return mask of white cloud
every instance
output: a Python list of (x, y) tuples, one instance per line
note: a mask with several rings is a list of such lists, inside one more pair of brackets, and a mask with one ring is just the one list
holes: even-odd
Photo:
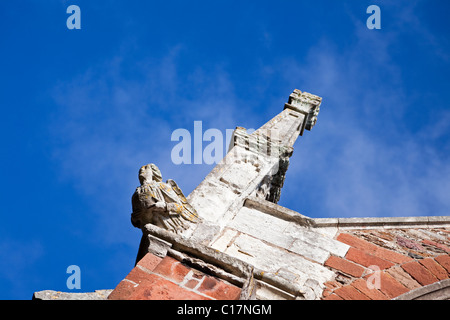
[[(114, 58), (55, 88), (55, 99), (61, 108), (54, 119), (55, 159), (61, 169), (62, 176), (73, 181), (88, 198), (93, 210), (98, 213), (103, 236), (112, 241), (121, 241), (117, 235), (129, 231), (129, 226), (130, 197), (138, 183), (137, 172), (141, 165), (152, 162), (160, 166), (164, 179), (174, 178), (187, 194), (195, 188), (213, 167), (205, 165), (177, 166), (170, 162), (170, 152), (175, 143), (170, 141), (171, 132), (180, 127), (192, 131), (194, 120), (203, 120), (204, 130), (208, 128), (228, 129), (248, 124), (263, 123), (274, 116), (265, 105), (256, 110), (256, 104), (276, 100), (274, 96), (287, 95), (295, 88), (323, 96), (324, 100), (317, 126), (299, 138), (288, 172), (280, 203), (307, 215), (316, 216), (375, 216), (448, 214), (444, 211), (450, 203), (445, 193), (449, 186), (450, 176), (448, 161), (432, 142), (449, 133), (445, 121), (424, 125), (428, 133), (410, 131), (404, 121), (404, 115), (417, 103), (415, 94), (407, 94), (403, 85), (402, 72), (393, 60), (391, 50), (400, 33), (392, 31), (382, 33), (369, 32), (363, 22), (356, 18), (352, 46), (344, 50), (331, 39), (322, 39), (310, 49), (306, 60), (301, 62), (295, 57), (286, 57), (277, 64), (266, 66), (261, 62), (261, 73), (265, 81), (255, 83), (255, 89), (268, 96), (251, 104), (235, 95), (234, 85), (224, 67), (219, 64), (208, 69), (204, 66), (194, 66), (183, 77), (179, 69), (179, 59), (185, 48), (181, 45), (173, 47), (164, 57), (154, 57), (130, 63), (124, 56)], [(280, 93), (268, 92), (271, 77), (275, 77), (285, 74), (277, 88), (286, 88), (290, 92)], [(139, 70), (133, 77), (123, 75), (124, 70)], [(448, 113), (442, 112), (442, 119), (450, 117)], [(408, 20), (410, 16), (404, 12), (405, 18), (399, 22)], [(428, 32), (422, 30), (423, 38)]]
[[(442, 111), (428, 123), (429, 113), (434, 111), (432, 105), (423, 106), (423, 101), (418, 105), (415, 93), (410, 94), (406, 92), (401, 70), (392, 57), (391, 48), (400, 35), (396, 32), (385, 31), (382, 35), (370, 32), (359, 22), (355, 22), (355, 44), (347, 50), (342, 50), (329, 39), (323, 39), (311, 48), (307, 59), (303, 64), (289, 58), (281, 67), (291, 69), (286, 82), (299, 88), (324, 97), (317, 126), (300, 137), (289, 168), (280, 203), (307, 215), (340, 217), (357, 216), (393, 216), (448, 215), (450, 201), (447, 195), (450, 185), (450, 164), (447, 152), (438, 144), (439, 139), (448, 139), (448, 121), (450, 112)], [(424, 118), (419, 128), (412, 128), (406, 119), (409, 111), (423, 108)], [(423, 35), (427, 35), (427, 30), (422, 30)]]
[[(54, 97), (59, 109), (51, 124), (54, 147), (54, 159), (61, 171), (61, 177), (72, 182), (87, 198), (92, 210), (97, 213), (101, 237), (106, 241), (121, 241), (127, 237), (119, 237), (132, 229), (129, 219), (131, 211), (131, 196), (138, 183), (137, 174), (140, 166), (152, 162), (159, 166), (165, 179), (175, 179), (187, 195), (213, 167), (199, 164), (186, 171), (186, 166), (176, 166), (170, 161), (171, 149), (177, 143), (171, 141), (171, 132), (180, 127), (188, 129), (193, 135), (193, 125), (195, 120), (203, 120), (203, 132), (209, 128), (218, 128), (224, 132), (226, 128), (235, 128), (234, 112), (238, 109), (233, 87), (225, 71), (218, 67), (212, 71), (198, 67), (193, 69), (186, 78), (179, 73), (177, 60), (182, 50), (182, 46), (176, 46), (164, 57), (135, 62), (131, 67), (124, 58), (113, 58), (100, 65), (96, 66), (68, 82), (59, 84), (54, 91)], [(137, 65), (140, 72), (132, 77), (124, 75), (124, 70), (134, 69)], [(124, 227), (124, 222), (130, 226)]]

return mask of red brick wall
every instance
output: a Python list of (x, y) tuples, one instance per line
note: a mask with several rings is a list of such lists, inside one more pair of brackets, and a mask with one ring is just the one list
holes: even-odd
[[(380, 300), (391, 299), (417, 288), (450, 278), (450, 229), (385, 230), (381, 228), (377, 230), (356, 230), (340, 232), (335, 239), (351, 246), (344, 257), (330, 256), (324, 265), (336, 273), (335, 280), (325, 283), (322, 300)], [(148, 253), (115, 288), (108, 298), (115, 300), (235, 300), (240, 298), (241, 289), (221, 279), (208, 275), (190, 267), (168, 256), (161, 258)], [(418, 236), (426, 236), (426, 239)]]
[(161, 258), (148, 253), (117, 286), (109, 296), (108, 299), (113, 300), (234, 300), (239, 299), (241, 289), (223, 280), (208, 275), (184, 265), (178, 261), (168, 256)]
[[(427, 239), (419, 240), (398, 236), (399, 232), (379, 231), (366, 231), (340, 233), (336, 239), (351, 246), (344, 258), (332, 256), (326, 261), (325, 265), (336, 272), (336, 280), (327, 282), (322, 299), (327, 300), (380, 300), (391, 299), (409, 291), (450, 277), (450, 255), (448, 229), (434, 230), (441, 240), (438, 242)], [(432, 235), (431, 231), (426, 230)]]

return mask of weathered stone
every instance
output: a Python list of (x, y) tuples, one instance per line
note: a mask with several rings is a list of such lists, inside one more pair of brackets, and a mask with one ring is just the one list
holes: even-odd
[(285, 229), (285, 234), (295, 238), (296, 240), (291, 247), (290, 250), (302, 254), (309, 246), (319, 253), (323, 256), (315, 261), (323, 263), (326, 259), (331, 254), (338, 256), (345, 256), (350, 246), (325, 235), (323, 233), (317, 232), (315, 228), (308, 228), (295, 224), (291, 224)]
[(438, 281), (438, 279), (426, 268), (418, 262), (417, 261), (413, 261), (401, 265), (402, 268), (408, 273), (417, 281), (421, 284), (423, 285), (427, 285)]
[(389, 298), (376, 288), (369, 288), (366, 281), (362, 279), (357, 279), (351, 283), (351, 285), (368, 297), (373, 300), (386, 300)]
[(143, 228), (145, 224), (152, 223), (175, 233), (179, 233), (189, 228), (189, 223), (197, 223), (199, 219), (197, 213), (187, 201), (178, 185), (172, 179), (163, 184), (161, 173), (156, 165), (150, 164), (140, 167), (139, 175), (139, 179), (141, 186), (137, 188), (132, 197), (132, 211), (131, 220), (134, 226), (138, 228)]
[(260, 211), (243, 207), (236, 215), (232, 221), (228, 225), (228, 227), (253, 236), (274, 244), (287, 249), (295, 239), (283, 233), (289, 224), (289, 222), (261, 212)]
[(394, 298), (394, 300), (450, 300), (450, 279), (446, 279), (423, 287), (421, 287)]
[(225, 228), (220, 236), (211, 244), (211, 248), (224, 252), (228, 247), (228, 246), (232, 244), (232, 240), (238, 235), (238, 231), (232, 229), (226, 228)]
[(318, 219), (313, 219), (300, 214), (299, 213), (271, 202), (259, 199), (252, 196), (250, 196), (245, 199), (244, 206), (248, 208), (257, 209), (257, 210), (276, 217), (287, 221), (294, 222), (299, 225), (307, 227), (312, 226), (316, 227), (316, 220)]
[(297, 297), (284, 291), (283, 291), (276, 287), (261, 281), (257, 281), (256, 284), (256, 293), (255, 298), (258, 300), (293, 300), (297, 298), (299, 297)]
[(87, 292), (83, 293), (75, 292), (65, 292), (49, 290), (45, 290), (33, 293), (33, 300), (106, 300), (110, 293), (114, 290), (107, 289), (105, 290), (95, 290), (95, 292)]
[(155, 237), (151, 235), (147, 235), (148, 243), (148, 248), (147, 252), (154, 254), (155, 256), (162, 257), (162, 258), (166, 256), (167, 252), (170, 248), (172, 246), (171, 243), (170, 243), (159, 238)]
[(328, 260), (326, 261), (324, 265), (329, 267), (340, 271), (348, 275), (355, 277), (361, 277), (365, 271), (364, 268), (352, 262), (346, 260), (339, 257), (334, 256), (330, 256)]
[(189, 203), (207, 220), (225, 226), (241, 207), (246, 198), (252, 195), (262, 196), (276, 203), (279, 198), (280, 190), (283, 184), (289, 158), (292, 154), (292, 148), (298, 136), (302, 134), (305, 127), (309, 130), (315, 122), (321, 100), (319, 97), (295, 90), (289, 99), (284, 110), (253, 133), (248, 134), (244, 128), (237, 127), (231, 140), (229, 151), (222, 161), (216, 166), (188, 197)]
[(427, 268), (434, 276), (440, 280), (443, 280), (449, 278), (449, 276), (444, 268), (435, 261), (434, 259), (430, 258), (425, 258), (427, 259), (420, 260), (420, 264), (421, 264)]
[(424, 248), (419, 244), (412, 240), (399, 236), (397, 236), (397, 243), (402, 246), (407, 248), (412, 249), (419, 251), (424, 251)]
[[(244, 234), (240, 234), (233, 243), (225, 252), (230, 255), (247, 262), (264, 271), (269, 272), (276, 273), (283, 268), (298, 276), (297, 283), (302, 284), (309, 278), (316, 280), (321, 284), (331, 279), (335, 274), (320, 264), (312, 262), (295, 253), (289, 252), (279, 247), (269, 245), (258, 239)], [(285, 280), (290, 280), (290, 278)]]

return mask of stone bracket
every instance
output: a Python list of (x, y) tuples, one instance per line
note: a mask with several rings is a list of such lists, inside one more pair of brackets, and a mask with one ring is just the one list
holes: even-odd
[(230, 151), (235, 145), (257, 154), (261, 154), (270, 157), (278, 158), (278, 171), (271, 177), (269, 192), (266, 197), (266, 199), (272, 202), (276, 203), (280, 200), (281, 189), (283, 186), (287, 169), (289, 165), (289, 159), (293, 153), (293, 147), (283, 145), (276, 140), (272, 140), (270, 136), (261, 133), (255, 132), (251, 134), (248, 134), (245, 128), (237, 127), (234, 132), (230, 144)]
[(295, 89), (293, 93), (290, 94), (288, 101), (289, 102), (285, 104), (284, 109), (288, 108), (298, 112), (304, 114), (306, 118), (306, 121), (304, 121), (302, 129), (300, 131), (300, 135), (304, 135), (303, 134), (304, 129), (311, 130), (314, 125), (316, 124), (322, 98), (318, 96), (305, 92)]
[(229, 150), (230, 150), (235, 146), (239, 146), (245, 149), (256, 153), (260, 153), (264, 155), (279, 158), (288, 158), (292, 156), (293, 152), (293, 148), (289, 146), (285, 146), (275, 139), (269, 135), (258, 133), (256, 131), (251, 134), (248, 134), (246, 129), (242, 127), (236, 127), (231, 138)]
[(148, 240), (149, 241), (148, 252), (154, 254), (154, 255), (162, 258), (166, 256), (168, 251), (172, 246), (173, 245), (169, 242), (163, 240), (150, 234), (147, 234)]

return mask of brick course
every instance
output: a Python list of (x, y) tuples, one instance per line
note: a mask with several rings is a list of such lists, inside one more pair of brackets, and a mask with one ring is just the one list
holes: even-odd
[(440, 265), (446, 269), (449, 274), (450, 272), (450, 256), (448, 255), (439, 255), (441, 256), (437, 256), (435, 259)]
[(345, 300), (343, 299), (339, 296), (336, 294), (333, 293), (331, 294), (322, 300)]
[(134, 268), (130, 271), (130, 273), (126, 276), (125, 280), (126, 279), (133, 282), (137, 284), (139, 284), (147, 279), (148, 275), (148, 273), (138, 266)]
[[(414, 232), (408, 234), (404, 231), (394, 231), (392, 235), (386, 231), (382, 232), (384, 242), (376, 238), (379, 231), (374, 232), (360, 230), (356, 232), (339, 233), (336, 239), (350, 246), (344, 258), (332, 256), (323, 264), (336, 271), (336, 281), (327, 281), (323, 293), (323, 300), (354, 299), (361, 300), (365, 298), (375, 300), (392, 299), (409, 291), (446, 279), (450, 278), (450, 254), (441, 254), (449, 250), (448, 243), (446, 245), (429, 240), (413, 240)], [(379, 287), (372, 288), (376, 282)], [(342, 272), (347, 276), (342, 279)], [(372, 284), (369, 290), (368, 281)], [(399, 236), (401, 232), (406, 236)], [(423, 247), (418, 243), (424, 243)], [(394, 251), (397, 245), (398, 250)], [(370, 269), (375, 269), (372, 273)]]
[(449, 276), (446, 270), (432, 258), (427, 258), (425, 259), (419, 260), (420, 265), (421, 264), (433, 274), (437, 279), (442, 280), (449, 278)]
[(136, 284), (132, 282), (126, 280), (122, 280), (110, 294), (108, 297), (108, 300), (125, 300), (129, 299), (132, 295), (136, 287)]
[(223, 280), (205, 274), (197, 270), (191, 268), (170, 257), (159, 258), (149, 253), (138, 262), (124, 280), (123, 279), (107, 298), (113, 300), (215, 300), (234, 300), (240, 297), (241, 289)]
[(376, 256), (382, 259), (390, 261), (396, 263), (403, 263), (413, 260), (409, 257), (388, 249), (380, 247), (363, 239), (361, 239), (353, 235), (346, 233), (341, 233), (336, 239), (340, 241), (360, 250), (364, 251), (369, 254)]
[(335, 290), (334, 293), (338, 295), (340, 297), (345, 300), (370, 300), (370, 298), (356, 289), (356, 288), (350, 285), (347, 285)]
[[(383, 241), (377, 239), (375, 232), (368, 233), (361, 230), (353, 233), (349, 232), (337, 234), (336, 239), (350, 246), (344, 257), (331, 255), (323, 265), (336, 272), (336, 279), (325, 282), (322, 300), (380, 300), (391, 299), (417, 288), (450, 278), (450, 255), (443, 252), (449, 246), (429, 240), (415, 241), (411, 234), (403, 233), (406, 237), (384, 235)], [(169, 256), (162, 258), (153, 255), (149, 253), (143, 257), (131, 271), (124, 280), (120, 282), (107, 299), (154, 300), (174, 299), (181, 300), (196, 300), (200, 299), (213, 300), (229, 300), (240, 299), (241, 289), (223, 280), (194, 269)], [(423, 249), (418, 244), (419, 242), (423, 244)], [(443, 241), (442, 236), (436, 240)]]
[(405, 271), (398, 265), (397, 265), (385, 271), (388, 273), (394, 278), (407, 288), (410, 290), (416, 289), (421, 287), (421, 285), (415, 280)]
[(350, 284), (371, 299), (374, 300), (386, 300), (389, 298), (388, 297), (376, 288), (371, 288), (367, 285), (367, 281), (363, 279), (357, 279)]
[(170, 257), (165, 257), (154, 269), (153, 271), (176, 282), (181, 282), (189, 272), (191, 270), (178, 261)]
[(339, 257), (334, 256), (330, 256), (328, 260), (325, 262), (325, 266), (327, 266), (338, 270), (355, 277), (360, 277), (363, 275), (364, 269), (363, 267), (359, 266), (352, 262), (346, 260)]
[(407, 288), (394, 278), (392, 276), (385, 272), (379, 272), (380, 282), (380, 286), (379, 290), (389, 298), (391, 299), (409, 291), (409, 289)]
[(440, 249), (446, 251), (444, 252), (450, 253), (450, 248), (445, 245), (429, 240), (425, 239), (427, 240), (423, 240), (424, 245), (425, 244), (434, 246)]
[(402, 265), (400, 266), (408, 273), (418, 282), (422, 285), (426, 285), (434, 283), (435, 282), (439, 280), (426, 268), (418, 262), (417, 261), (413, 261)]
[(163, 260), (161, 257), (156, 256), (152, 254), (147, 254), (136, 264), (148, 270), (153, 271), (156, 266)]
[(376, 266), (380, 269), (385, 269), (390, 267), (394, 265), (394, 263), (385, 260), (373, 255), (367, 253), (361, 250), (354, 248), (350, 248), (347, 253), (345, 257), (347, 259), (354, 262), (359, 264), (365, 266), (365, 267)]
[(221, 281), (216, 278), (209, 276), (205, 276), (201, 284), (197, 290), (202, 293), (215, 299), (230, 300), (235, 300), (239, 299), (241, 291), (240, 289), (234, 286), (226, 284), (222, 281)]
[(129, 290), (126, 295), (119, 295), (111, 297), (111, 295), (107, 298), (111, 300), (115, 298), (118, 300), (211, 300), (211, 298), (199, 294), (193, 291), (190, 291), (182, 288), (177, 284), (161, 277), (155, 274), (148, 274), (147, 279), (143, 281), (137, 286), (133, 287), (133, 290)]

